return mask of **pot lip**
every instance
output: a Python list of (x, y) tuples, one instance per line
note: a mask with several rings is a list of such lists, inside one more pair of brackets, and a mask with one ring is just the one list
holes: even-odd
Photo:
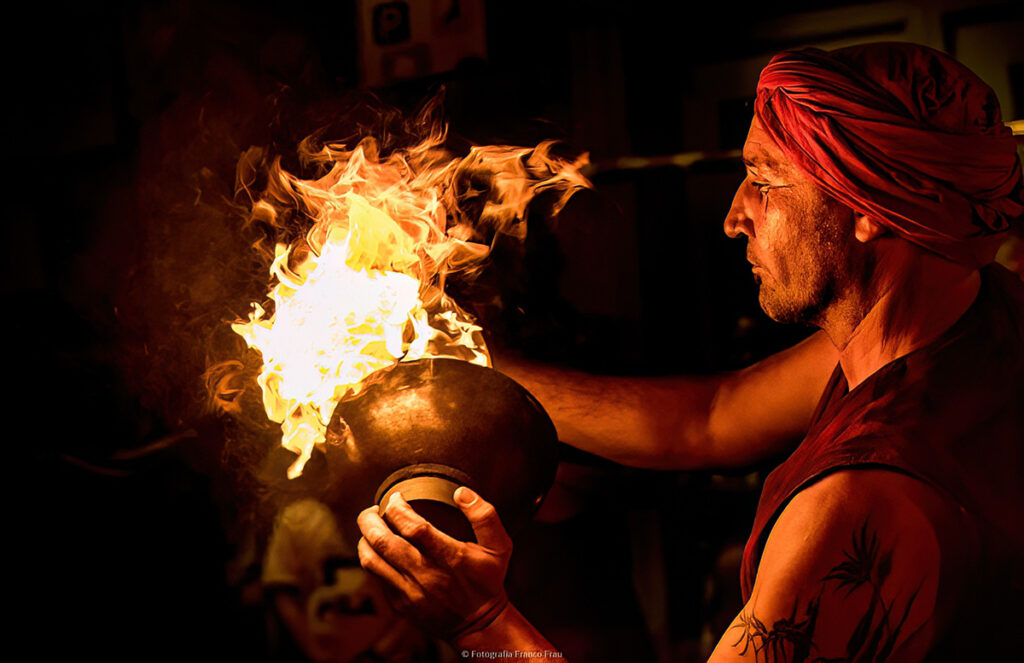
[[(497, 385), (518, 395), (541, 423), (540, 426), (547, 428), (556, 446), (559, 439), (556, 428), (549, 414), (537, 398), (525, 387), (498, 369), (451, 357), (422, 357), (411, 361), (400, 361), (375, 371), (364, 379), (358, 392), (347, 394), (334, 406), (328, 427), (328, 432), (338, 427), (338, 421), (346, 421), (343, 412), (359, 407), (362, 402), (384, 388), (383, 383), (389, 378), (398, 377), (404, 372), (418, 369), (422, 372), (426, 367), (427, 375), (417, 375), (426, 383), (433, 382), (437, 376), (434, 372), (436, 365), (443, 371), (450, 370), (476, 372), (485, 375)], [(422, 384), (399, 384), (391, 391), (402, 391), (419, 387)]]
[(392, 473), (381, 482), (374, 496), (374, 501), (379, 505), (382, 499), (396, 484), (409, 479), (423, 477), (434, 477), (446, 480), (460, 485), (464, 485), (477, 492), (477, 488), (471, 476), (461, 470), (447, 465), (436, 463), (414, 463), (402, 467)]
[[(424, 382), (430, 382), (439, 377), (434, 370), (476, 372), (489, 375), (489, 379), (493, 379), (525, 394), (531, 403), (539, 404), (528, 390), (509, 376), (494, 367), (477, 364), (463, 359), (441, 356), (429, 356), (411, 360), (400, 360), (372, 372), (361, 381), (358, 392), (346, 394), (336, 405), (335, 411), (339, 410), (348, 402), (360, 400), (366, 393), (378, 387), (390, 377), (403, 376), (410, 371), (419, 373), (413, 377), (419, 378)], [(410, 388), (414, 385), (399, 385), (398, 390)]]

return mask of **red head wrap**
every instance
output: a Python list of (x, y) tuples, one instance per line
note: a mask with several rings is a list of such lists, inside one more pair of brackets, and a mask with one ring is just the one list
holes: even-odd
[(774, 57), (760, 75), (754, 112), (768, 133), (790, 159), (831, 196), (856, 211), (878, 220), (898, 236), (960, 263), (979, 266), (991, 262), (1006, 230), (1024, 214), (1024, 180), (1011, 131), (1002, 124), (998, 101), (990, 87), (959, 62), (936, 50), (914, 44), (878, 43), (825, 52), (817, 49), (784, 52)]

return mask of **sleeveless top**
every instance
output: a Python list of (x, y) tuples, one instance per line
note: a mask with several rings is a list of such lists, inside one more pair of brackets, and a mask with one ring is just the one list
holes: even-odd
[(970, 576), (958, 580), (966, 588), (930, 660), (969, 655), (965, 660), (978, 660), (979, 647), (1010, 646), (1020, 651), (1011, 634), (996, 624), (1021, 624), (1010, 615), (1020, 615), (1024, 596), (1024, 284), (1012, 273), (996, 264), (982, 269), (982, 284), (975, 302), (953, 326), (932, 343), (888, 364), (850, 391), (838, 365), (820, 401), (805, 439), (766, 479), (742, 561), (741, 580), (744, 601), (749, 600), (763, 547), (776, 518), (795, 494), (835, 470), (882, 469), (900, 472), (924, 482), (959, 508), (961, 518), (946, 524), (952, 537), (972, 541), (965, 560), (957, 560), (958, 572)]

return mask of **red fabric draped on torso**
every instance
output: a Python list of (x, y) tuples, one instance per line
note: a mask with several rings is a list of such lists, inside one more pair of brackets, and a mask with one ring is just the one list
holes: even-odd
[[(741, 575), (744, 600), (749, 600), (763, 547), (773, 523), (794, 494), (833, 471), (882, 468), (905, 473), (921, 480), (961, 507), (981, 544), (976, 559), (965, 562), (974, 572), (975, 605), (964, 606), (976, 622), (997, 608), (987, 596), (1024, 596), (1024, 284), (1004, 268), (993, 266), (982, 270), (983, 284), (975, 303), (954, 326), (933, 343), (885, 366), (850, 392), (838, 367), (824, 394), (806, 438), (790, 457), (769, 475), (763, 488), (753, 528), (744, 552)], [(962, 520), (949, 527), (964, 527)]]

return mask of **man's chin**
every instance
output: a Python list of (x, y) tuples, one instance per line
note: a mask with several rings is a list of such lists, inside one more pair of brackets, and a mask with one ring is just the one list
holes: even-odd
[(771, 292), (764, 283), (758, 280), (759, 286), (759, 303), (760, 307), (765, 314), (774, 321), (781, 322), (779, 319), (779, 312), (778, 301), (773, 297)]
[(793, 322), (788, 316), (779, 314), (779, 313), (762, 305), (761, 307), (763, 312), (771, 319), (776, 322), (783, 324), (789, 324)]
[(759, 294), (759, 303), (762, 310), (773, 321), (784, 324), (808, 324), (808, 307), (797, 306), (790, 302), (783, 301), (776, 297), (762, 284)]

